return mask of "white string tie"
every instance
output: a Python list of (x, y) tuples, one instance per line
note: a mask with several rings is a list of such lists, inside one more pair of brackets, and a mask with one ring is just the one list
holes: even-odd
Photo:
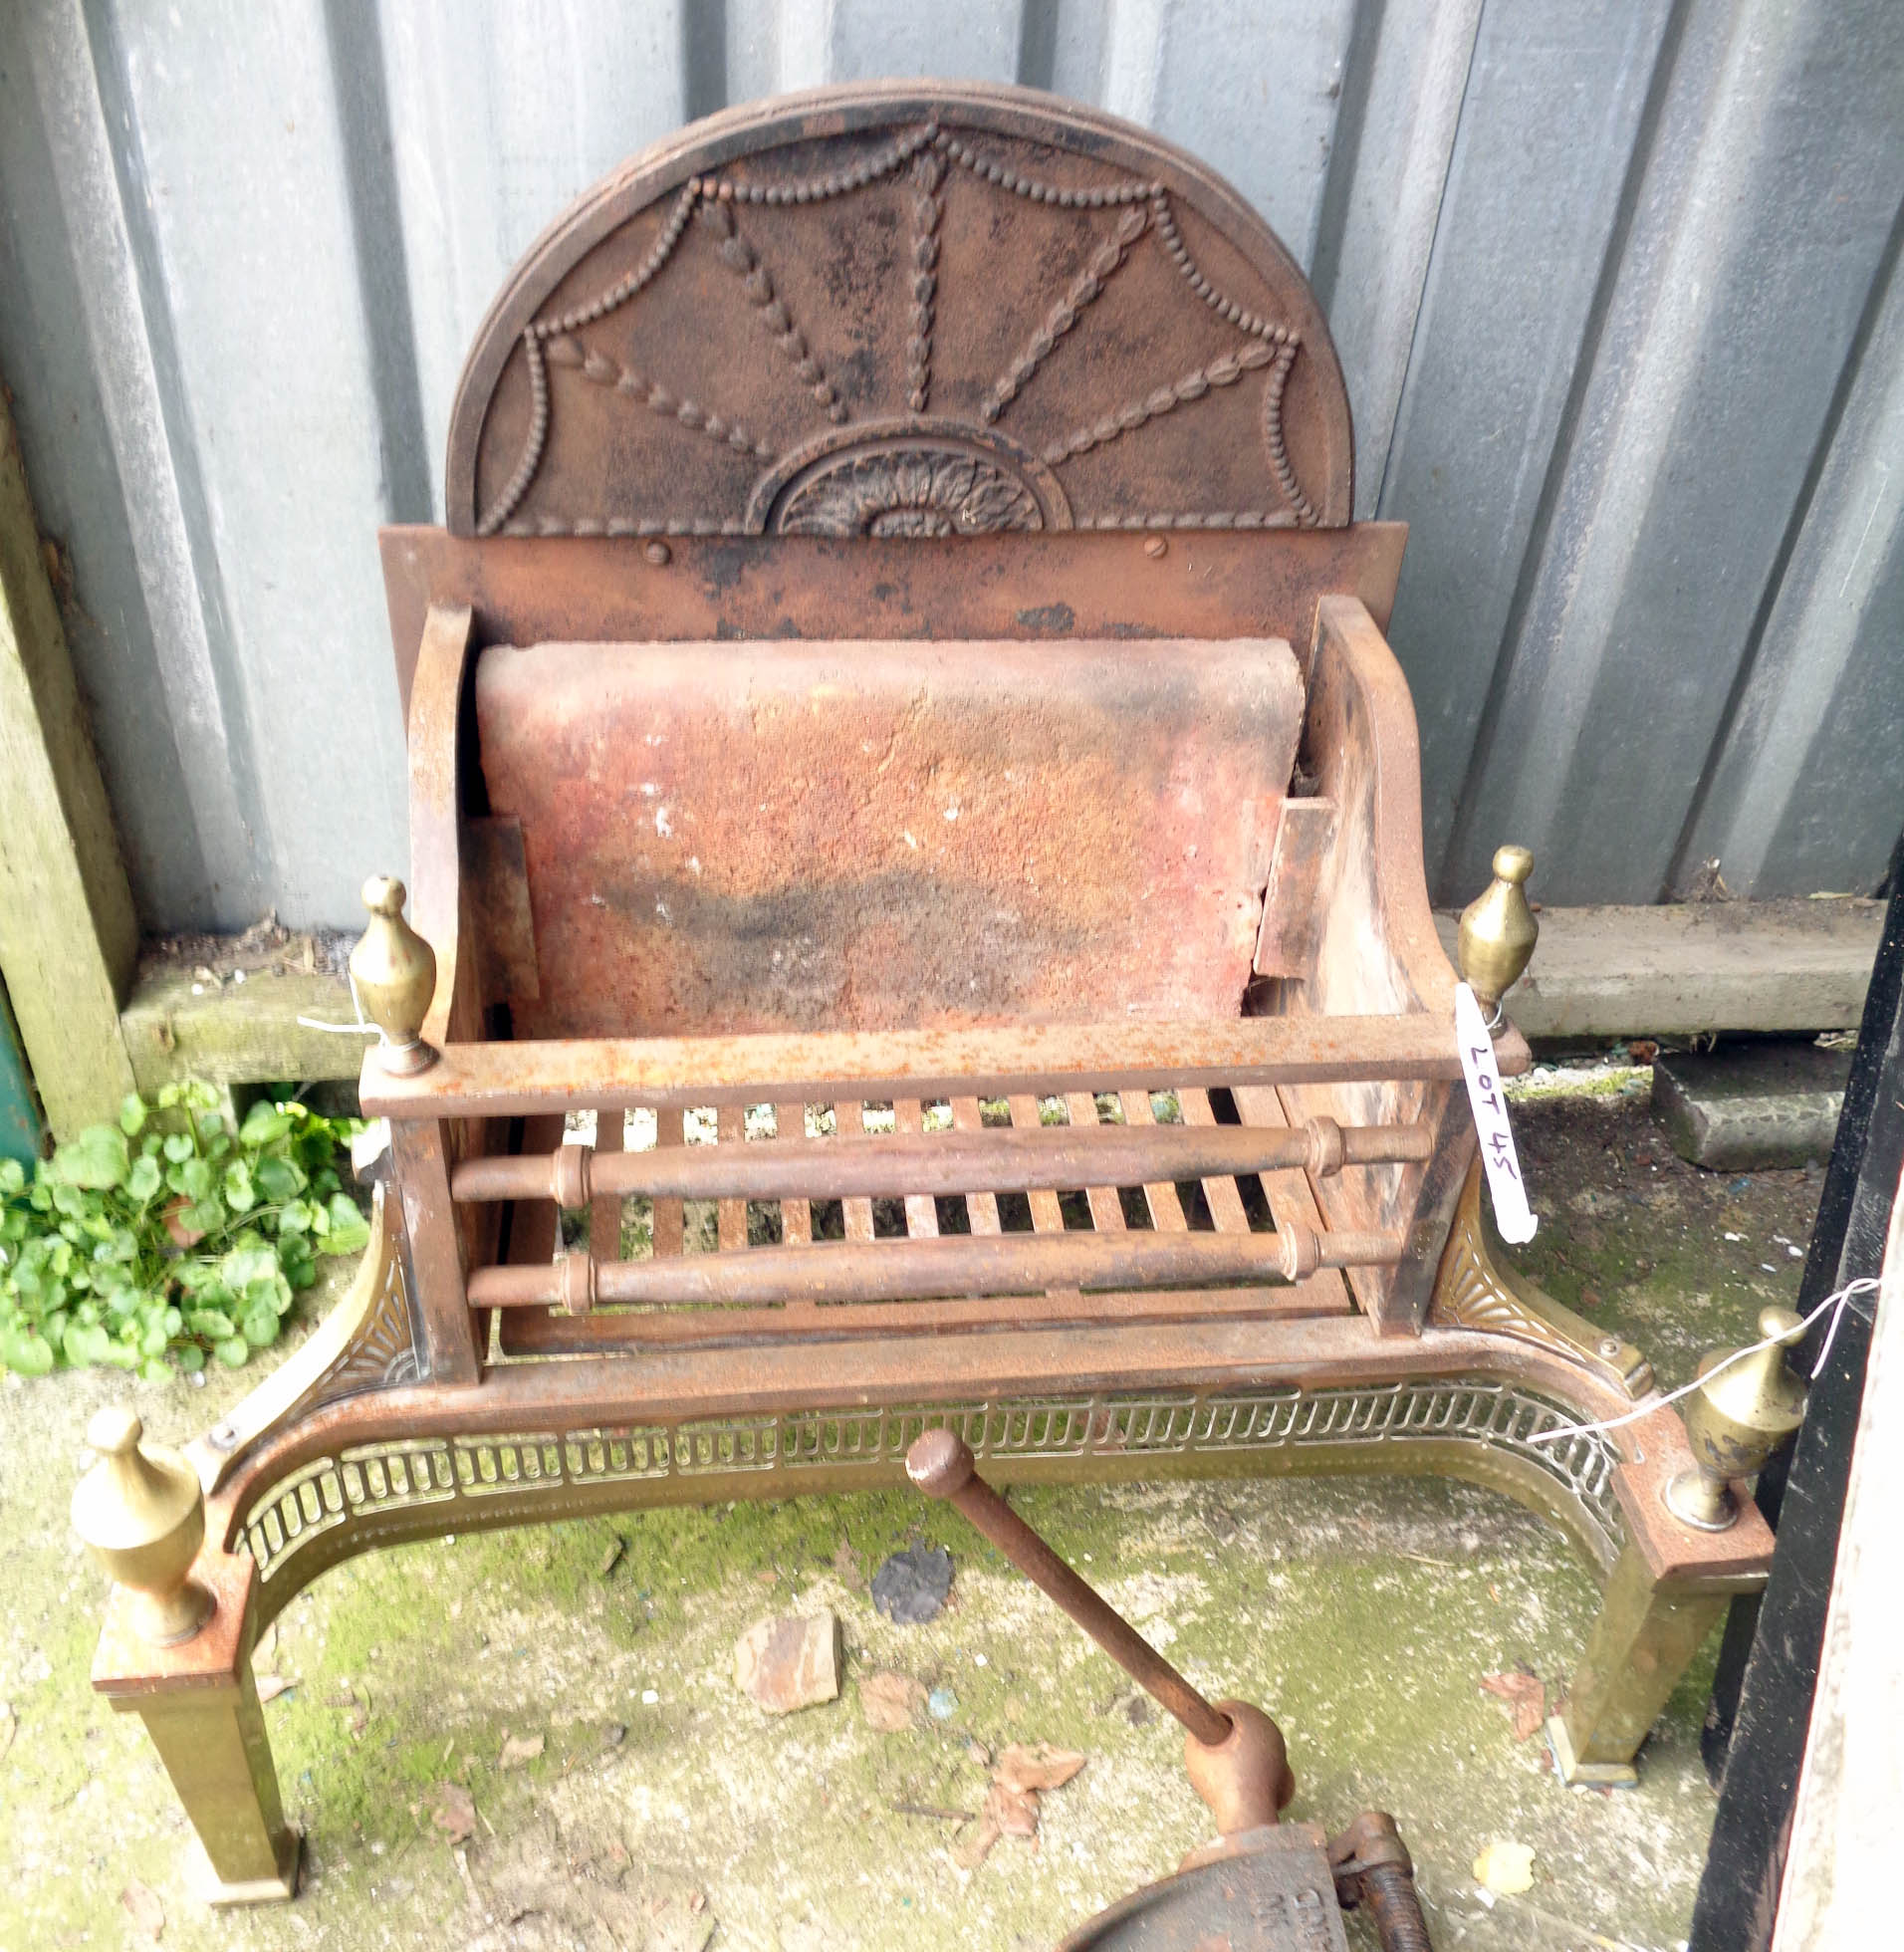
[(365, 1021), (354, 974), (347, 970), (353, 1004), (357, 1015), (357, 1022), (348, 1024), (323, 1021), (300, 1015), (295, 1020), (300, 1027), (329, 1033), (380, 1035), (379, 1026)]
[[(1622, 1415), (1593, 1422), (1563, 1425), (1532, 1435), (1527, 1441), (1537, 1444), (1613, 1430), (1638, 1421), (1694, 1392), (1715, 1376), (1749, 1356), (1785, 1342), (1789, 1331), (1783, 1335), (1767, 1337), (1730, 1352), (1701, 1376)], [(1810, 1379), (1815, 1380), (1822, 1371), (1845, 1308), (1855, 1306), (1855, 1298), (1879, 1289), (1878, 1278), (1859, 1278), (1824, 1298), (1803, 1319), (1799, 1327), (1807, 1329), (1829, 1310), (1832, 1320)], [(1873, 1314), (1860, 1308), (1857, 1312), (1866, 1320), (1874, 1320)]]

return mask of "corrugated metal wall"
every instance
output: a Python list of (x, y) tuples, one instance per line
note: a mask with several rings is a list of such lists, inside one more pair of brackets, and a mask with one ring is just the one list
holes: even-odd
[(1153, 125), (1228, 172), (1311, 270), (1340, 346), (1358, 421), (1359, 508), (1415, 525), (1393, 630), (1422, 715), (1429, 876), (1444, 898), (1472, 889), (1500, 838), (1535, 846), (1547, 901), (1651, 900), (1679, 890), (1713, 857), (1738, 894), (1872, 887), (1904, 821), (1904, 299), (1896, 272), (1904, 165), (1904, 8), (1890, 0), (17, 0), (0, 11), (0, 356), (58, 569), (134, 885), (149, 925), (242, 924), (270, 905), (291, 921), (353, 924), (360, 875), (404, 857), (401, 741), (372, 538), (378, 521), (440, 517), (444, 426), (464, 346), (507, 267), (563, 204), (633, 149), (722, 103), (837, 79), (944, 74), (1042, 85)]

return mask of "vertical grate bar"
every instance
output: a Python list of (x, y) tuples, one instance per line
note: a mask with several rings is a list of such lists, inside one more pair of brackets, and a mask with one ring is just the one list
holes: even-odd
[[(1065, 1229), (1064, 1217), (1056, 1189), (1036, 1189), (1028, 1195), (1035, 1231), (1062, 1233)], [(1013, 1123), (1017, 1127), (1035, 1129), (1042, 1125), (1040, 1102), (1033, 1095), (1012, 1096), (1008, 1100)]]
[[(965, 1196), (972, 1234), (977, 1235), (996, 1236), (1002, 1233), (996, 1194), (990, 1193), (974, 1193)], [(974, 1097), (953, 1098), (951, 1104), (954, 1128), (963, 1131), (977, 1131), (984, 1128), (978, 1099)]]
[[(589, 1228), (589, 1252), (595, 1261), (620, 1259), (623, 1200), (618, 1195), (604, 1194), (592, 1199)], [(596, 1156), (623, 1151), (625, 1142), (625, 1109), (618, 1108), (597, 1110), (595, 1148)]]
[[(842, 1200), (843, 1226), (846, 1241), (869, 1242), (874, 1239), (872, 1208), (870, 1198), (856, 1197)], [(834, 1105), (836, 1132), (840, 1137), (861, 1135), (864, 1130), (863, 1105), (857, 1101), (841, 1101)]]
[[(718, 1249), (724, 1252), (742, 1250), (748, 1245), (746, 1200), (737, 1198), (726, 1198), (717, 1201)], [(717, 1108), (717, 1144), (745, 1144), (746, 1106), (724, 1103)]]
[[(1143, 1187), (1154, 1228), (1159, 1231), (1187, 1232), (1187, 1223), (1175, 1185), (1169, 1182), (1161, 1182)], [(1126, 1122), (1132, 1125), (1149, 1125), (1157, 1122), (1148, 1091), (1125, 1091), (1119, 1095)]]
[[(1125, 1227), (1125, 1221), (1116, 1189), (1111, 1187), (1092, 1187), (1085, 1190), (1093, 1227), (1097, 1231), (1122, 1231)], [(1071, 1093), (1065, 1097), (1071, 1126), (1091, 1126), (1100, 1122), (1100, 1113), (1093, 1095), (1086, 1093)]]
[[(811, 1244), (812, 1239), (811, 1203), (804, 1199), (788, 1199), (781, 1202), (784, 1243), (791, 1245)], [(805, 1103), (782, 1103), (775, 1106), (777, 1137), (803, 1139), (806, 1135)]]
[[(1219, 1232), (1238, 1233), (1251, 1231), (1249, 1220), (1234, 1178), (1218, 1177), (1203, 1180), (1202, 1185), (1215, 1228)], [(1178, 1096), (1185, 1123), (1212, 1127), (1218, 1122), (1204, 1090), (1183, 1089)]]
[[(684, 1253), (684, 1205), (680, 1197), (655, 1198), (652, 1204), (652, 1251), (655, 1257), (678, 1257)], [(656, 1110), (656, 1148), (683, 1145), (684, 1141), (684, 1112), (679, 1107)]]
[[(1298, 1168), (1264, 1172), (1259, 1178), (1277, 1229), (1293, 1224), (1308, 1228), (1319, 1236), (1327, 1232), (1327, 1224), (1306, 1172)], [(1276, 1088), (1236, 1086), (1231, 1089), (1240, 1115), (1245, 1125), (1289, 1129), (1294, 1122)], [(1313, 1292), (1330, 1306), (1346, 1309), (1352, 1306), (1351, 1291), (1341, 1270), (1319, 1269), (1307, 1280)]]
[[(936, 1237), (939, 1231), (935, 1203), (931, 1195), (905, 1195), (904, 1204), (907, 1232), (910, 1237)], [(923, 1132), (923, 1107), (919, 1101), (898, 1098), (894, 1104), (896, 1130), (903, 1134), (919, 1134)]]

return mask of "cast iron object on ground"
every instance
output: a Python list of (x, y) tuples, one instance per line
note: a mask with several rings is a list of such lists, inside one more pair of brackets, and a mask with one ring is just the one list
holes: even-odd
[(907, 1475), (923, 1494), (948, 1501), (1185, 1728), (1185, 1771), (1218, 1823), (1220, 1839), (1188, 1856), (1177, 1875), (1134, 1893), (1065, 1940), (1065, 1952), (1105, 1945), (1163, 1952), (1221, 1944), (1237, 1952), (1318, 1952), (1325, 1946), (1347, 1952), (1338, 1907), (1367, 1901), (1384, 1952), (1431, 1952), (1408, 1852), (1386, 1813), (1366, 1813), (1325, 1847), (1319, 1827), (1278, 1823), (1295, 1790), (1282, 1731), (1262, 1710), (1234, 1699), (1212, 1704), (1080, 1577), (978, 1475), (972, 1449), (953, 1431), (940, 1427), (922, 1434), (906, 1454)]
[[(1215, 1859), (1138, 1889), (1089, 1920), (1062, 1941), (1058, 1952), (1198, 1952), (1199, 1947), (1226, 1946), (1233, 1952), (1347, 1952), (1343, 1923), (1332, 1893), (1327, 1849), (1320, 1826), (1293, 1824), (1260, 1831), (1249, 1848)], [(1411, 1943), (1397, 1938), (1397, 1952)]]
[(1653, 1065), (1653, 1102), (1675, 1151), (1689, 1162), (1709, 1169), (1734, 1172), (1823, 1164), (1830, 1156), (1851, 1064), (1850, 1054), (1822, 1049), (1813, 1042), (1782, 1042), (1732, 1047), (1708, 1056), (1661, 1055)]
[(916, 1544), (887, 1558), (871, 1582), (871, 1596), (876, 1609), (897, 1624), (924, 1624), (936, 1618), (945, 1605), (952, 1580), (952, 1558), (946, 1549)]

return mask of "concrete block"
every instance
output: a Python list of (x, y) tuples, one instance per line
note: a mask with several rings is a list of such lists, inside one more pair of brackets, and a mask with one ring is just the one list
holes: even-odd
[[(1847, 897), (1840, 899), (1724, 902), (1543, 909), (1541, 935), (1529, 972), (1506, 998), (1507, 1015), (1531, 1040), (1599, 1036), (1687, 1037), (1714, 1032), (1806, 1033), (1857, 1027), (1883, 923), (1883, 903)], [(1443, 945), (1453, 958), (1459, 916), (1436, 916)]]
[(1653, 1102), (1676, 1152), (1688, 1161), (1715, 1170), (1741, 1171), (1827, 1162), (1832, 1147), (1850, 1064), (1850, 1053), (1824, 1050), (1812, 1043), (1777, 1042), (1697, 1056), (1662, 1056), (1653, 1067)]

